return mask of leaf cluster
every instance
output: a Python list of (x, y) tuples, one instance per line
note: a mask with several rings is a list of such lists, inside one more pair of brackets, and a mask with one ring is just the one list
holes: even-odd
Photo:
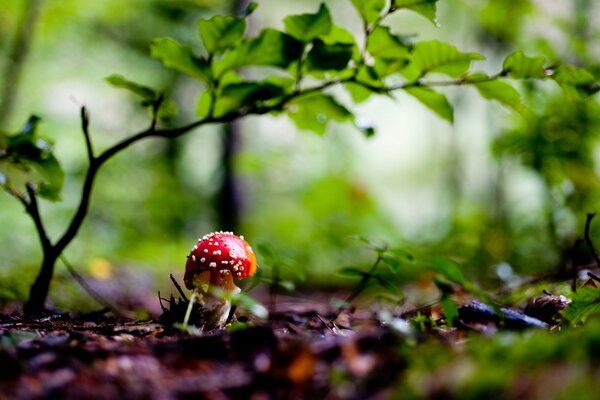
[(32, 116), (19, 133), (11, 135), (0, 132), (0, 185), (12, 193), (20, 196), (18, 188), (23, 182), (36, 182), (39, 195), (49, 200), (55, 201), (60, 199), (60, 194), (64, 181), (64, 173), (59, 162), (53, 153), (52, 144), (46, 139), (39, 135), (36, 131), (40, 118), (36, 116)]
[[(332, 86), (341, 84), (355, 102), (361, 102), (376, 94), (391, 95), (394, 91), (403, 90), (447, 121), (454, 122), (454, 110), (445, 95), (433, 88), (456, 85), (469, 85), (475, 87), (482, 97), (500, 102), (527, 117), (528, 113), (518, 92), (506, 79), (552, 79), (569, 93), (584, 96), (595, 93), (599, 88), (593, 76), (583, 69), (569, 65), (549, 64), (543, 57), (530, 57), (518, 50), (505, 58), (502, 68), (497, 74), (489, 75), (472, 69), (473, 62), (485, 60), (484, 56), (478, 53), (461, 51), (451, 44), (437, 40), (415, 41), (412, 34), (396, 34), (384, 22), (388, 16), (400, 11), (410, 11), (418, 13), (435, 23), (437, 0), (351, 1), (363, 22), (365, 41), (359, 44), (351, 33), (334, 22), (327, 6), (322, 3), (316, 12), (285, 17), (283, 31), (270, 28), (263, 29), (255, 38), (246, 36), (247, 19), (257, 7), (254, 3), (240, 16), (216, 16), (199, 22), (198, 29), (205, 51), (203, 56), (195, 55), (191, 49), (169, 38), (155, 39), (150, 52), (166, 66), (201, 81), (207, 89), (200, 94), (196, 108), (197, 114), (204, 118), (267, 113), (278, 114), (284, 112), (300, 128), (323, 134), (330, 122), (351, 122), (369, 136), (374, 133), (373, 128), (359, 125), (352, 110), (325, 90)], [(261, 80), (249, 80), (239, 74), (240, 69), (253, 66), (266, 67), (280, 71)], [(448, 80), (432, 81), (434, 76), (444, 76)], [(304, 84), (309, 76), (311, 84)]]

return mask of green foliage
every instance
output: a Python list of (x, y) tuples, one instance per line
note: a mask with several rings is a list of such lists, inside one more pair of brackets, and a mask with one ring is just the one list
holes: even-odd
[(300, 128), (310, 130), (319, 134), (324, 134), (330, 121), (344, 122), (352, 120), (352, 113), (345, 107), (338, 103), (333, 96), (317, 93), (300, 97), (290, 102), (288, 108), (288, 115), (293, 122)]
[[(438, 340), (430, 340), (413, 345), (405, 345), (400, 350), (409, 364), (407, 369), (411, 379), (402, 379), (392, 397), (402, 399), (407, 398), (432, 398), (442, 392), (449, 396), (471, 399), (488, 398), (514, 398), (516, 393), (521, 393), (523, 382), (528, 382), (528, 388), (535, 388), (536, 394), (562, 399), (577, 398), (592, 399), (597, 386), (597, 381), (590, 377), (597, 373), (597, 368), (600, 328), (600, 321), (596, 318), (591, 320), (583, 327), (555, 332), (539, 331), (521, 334), (509, 333), (501, 333), (490, 336), (479, 336), (469, 335), (460, 351), (449, 351), (448, 345)], [(561, 371), (560, 380), (556, 379), (556, 371)], [(425, 325), (425, 318), (421, 316), (420, 322)]]
[(160, 93), (148, 87), (126, 79), (119, 75), (112, 75), (106, 78), (107, 82), (116, 87), (122, 88), (127, 90), (138, 96), (142, 97), (141, 105), (149, 108), (150, 112), (153, 117), (155, 116), (160, 120), (165, 121), (174, 118), (177, 114), (177, 106), (172, 99), (165, 99), (163, 93)]
[(216, 76), (221, 76), (223, 72), (234, 69), (250, 66), (270, 66), (284, 68), (288, 67), (293, 61), (299, 58), (303, 48), (302, 43), (298, 41), (291, 36), (282, 32), (268, 28), (262, 31), (258, 37), (244, 40), (239, 45), (228, 50), (223, 56), (223, 58), (214, 64), (214, 71)]
[(0, 185), (10, 191), (18, 191), (25, 182), (37, 182), (37, 194), (49, 200), (56, 201), (60, 199), (60, 194), (64, 181), (64, 173), (58, 161), (54, 155), (50, 142), (37, 134), (36, 129), (40, 118), (32, 115), (19, 134), (11, 135), (0, 133)]
[(404, 9), (411, 10), (420, 14), (431, 21), (432, 23), (437, 24), (436, 13), (437, 15), (437, 4), (438, 0), (392, 0), (392, 9)]
[(593, 286), (587, 286), (580, 289), (571, 296), (572, 303), (567, 307), (565, 314), (566, 317), (571, 323), (576, 324), (584, 322), (592, 315), (600, 313), (600, 289)]
[(512, 53), (506, 57), (503, 63), (503, 72), (514, 78), (544, 78), (546, 75), (544, 70), (545, 58), (540, 56), (534, 57), (529, 57), (519, 50)]
[(573, 95), (589, 96), (595, 94), (600, 90), (600, 86), (592, 74), (584, 69), (570, 65), (562, 65), (555, 69), (552, 77), (568, 94)]
[(207, 51), (210, 55), (219, 54), (228, 48), (233, 46), (241, 40), (246, 30), (246, 22), (245, 18), (234, 17), (230, 16), (216, 16), (208, 20), (199, 20), (199, 30), (200, 36)]
[(402, 73), (410, 81), (414, 81), (424, 76), (429, 73), (438, 73), (445, 74), (451, 77), (458, 77), (463, 75), (467, 72), (471, 65), (472, 61), (480, 61), (486, 58), (480, 54), (474, 53), (465, 53), (460, 51), (453, 45), (435, 40), (416, 43), (412, 52), (411, 63)]
[(367, 26), (375, 22), (381, 15), (386, 4), (386, 0), (351, 0), (354, 6)]
[[(522, 105), (519, 94), (512, 86), (499, 80), (500, 75), (517, 79), (530, 78), (544, 79), (554, 74), (545, 71), (543, 57), (529, 57), (518, 51), (506, 57), (502, 70), (497, 76), (470, 72), (472, 62), (485, 60), (481, 54), (461, 51), (451, 44), (435, 40), (413, 42), (410, 36), (396, 35), (383, 23), (386, 17), (400, 10), (412, 10), (435, 22), (436, 1), (396, 0), (387, 9), (385, 0), (351, 1), (364, 22), (365, 45), (361, 52), (352, 35), (335, 24), (327, 7), (323, 3), (316, 12), (289, 16), (284, 19), (285, 33), (271, 28), (262, 29), (256, 37), (245, 38), (246, 19), (253, 9), (239, 17), (216, 16), (199, 22), (200, 35), (209, 58), (195, 57), (189, 49), (168, 38), (154, 40), (151, 54), (167, 66), (204, 82), (209, 88), (199, 96), (197, 111), (201, 117), (220, 117), (251, 113), (278, 112), (284, 109), (299, 128), (324, 134), (330, 121), (343, 122), (356, 120), (351, 109), (341, 105), (335, 97), (321, 92), (331, 85), (344, 84), (355, 102), (364, 101), (374, 93), (387, 94), (394, 90), (405, 90), (442, 118), (452, 123), (454, 119), (453, 108), (444, 95), (433, 90), (438, 83), (428, 83), (422, 79), (432, 74), (441, 74), (457, 79), (439, 85), (474, 85), (484, 98), (495, 100), (525, 115), (526, 107)], [(595, 87), (595, 81), (584, 71), (565, 66), (556, 70), (557, 81), (562, 85), (591, 93)], [(288, 79), (282, 86), (273, 81), (251, 82), (233, 72), (248, 66), (265, 66), (279, 68), (283, 74), (277, 79)], [(398, 73), (406, 80), (399, 85), (388, 87), (385, 79)], [(319, 81), (313, 86), (303, 85), (303, 78), (307, 72)], [(370, 127), (364, 131), (369, 135), (375, 131)]]
[(162, 61), (165, 66), (199, 80), (204, 83), (208, 84), (211, 80), (211, 73), (208, 62), (206, 59), (193, 56), (191, 48), (183, 46), (173, 39), (167, 38), (160, 38), (153, 41), (151, 47), (151, 52), (152, 56)]
[(436, 92), (432, 89), (427, 87), (415, 87), (406, 89), (406, 92), (414, 97), (437, 114), (437, 115), (451, 123), (454, 121), (453, 108), (444, 95)]
[(369, 34), (369, 41), (367, 46), (367, 50), (371, 56), (385, 60), (393, 61), (397, 62), (403, 60), (407, 61), (410, 60), (410, 44), (407, 38), (392, 34), (389, 27), (383, 26), (378, 26)]
[(352, 41), (348, 43), (333, 41), (329, 43), (321, 39), (314, 40), (314, 42), (310, 51), (308, 52), (306, 62), (308, 71), (341, 71), (346, 68), (353, 55), (356, 48), (354, 42)]
[(305, 43), (310, 42), (319, 37), (327, 34), (331, 31), (332, 25), (332, 20), (328, 8), (322, 3), (317, 13), (313, 14), (305, 14), (288, 16), (284, 20), (285, 29), (287, 33), (296, 39)]
[(473, 86), (477, 89), (482, 97), (491, 100), (495, 100), (502, 104), (507, 106), (517, 111), (522, 110), (524, 106), (521, 101), (521, 94), (511, 85), (498, 79), (490, 81), (488, 76), (484, 74), (474, 74), (468, 77), (468, 80), (473, 82)]

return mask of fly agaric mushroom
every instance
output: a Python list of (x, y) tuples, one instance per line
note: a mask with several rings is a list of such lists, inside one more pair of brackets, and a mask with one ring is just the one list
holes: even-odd
[(230, 232), (215, 232), (206, 235), (198, 240), (197, 244), (192, 249), (187, 258), (184, 282), (187, 289), (193, 289), (203, 295), (203, 318), (205, 322), (205, 328), (223, 327), (228, 317), (231, 307), (230, 299), (211, 293), (211, 287), (215, 287), (230, 295), (239, 293), (241, 289), (235, 285), (233, 279), (242, 279), (252, 276), (257, 269), (256, 258), (252, 249), (242, 236), (237, 236)]

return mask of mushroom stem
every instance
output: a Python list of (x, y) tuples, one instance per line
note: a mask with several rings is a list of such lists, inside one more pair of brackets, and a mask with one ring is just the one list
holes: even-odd
[(222, 328), (227, 321), (231, 308), (231, 296), (241, 292), (240, 288), (236, 286), (230, 275), (220, 277), (218, 280), (211, 279), (206, 290), (201, 285), (196, 289), (202, 296), (200, 302), (202, 306), (202, 319), (204, 323), (204, 328), (208, 330), (216, 328)]

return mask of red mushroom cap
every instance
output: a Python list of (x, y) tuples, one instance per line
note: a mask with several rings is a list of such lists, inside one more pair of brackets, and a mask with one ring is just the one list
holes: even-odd
[(237, 236), (230, 232), (215, 232), (204, 236), (198, 242), (192, 249), (187, 258), (184, 280), (185, 286), (189, 289), (196, 287), (196, 277), (205, 272), (210, 274), (209, 283), (223, 286), (223, 282), (231, 282), (231, 278), (242, 279), (253, 275), (257, 269), (256, 258), (252, 249), (242, 236)]

